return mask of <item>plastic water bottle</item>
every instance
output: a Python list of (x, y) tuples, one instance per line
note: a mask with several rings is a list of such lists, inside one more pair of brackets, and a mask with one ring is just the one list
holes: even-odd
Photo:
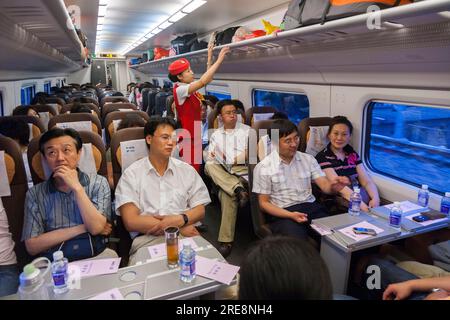
[(51, 267), (52, 271), (53, 285), (53, 290), (55, 294), (60, 294), (64, 293), (68, 291), (68, 287), (67, 283), (68, 277), (68, 261), (66, 257), (65, 259), (62, 251), (57, 251), (53, 253), (53, 261)]
[(360, 213), (361, 198), (360, 191), (359, 187), (354, 187), (354, 190), (350, 197), (348, 213), (353, 216), (358, 216)]
[(442, 198), (441, 202), (441, 206), (440, 211), (448, 216), (450, 213), (450, 192), (446, 192), (444, 197)]
[(390, 226), (394, 228), (401, 228), (402, 213), (404, 213), (402, 211), (400, 202), (394, 202), (394, 204), (390, 211), (390, 215), (389, 220)]
[(183, 282), (188, 283), (192, 282), (196, 275), (195, 260), (196, 254), (195, 250), (192, 249), (190, 244), (185, 243), (183, 246), (183, 249), (180, 254), (180, 278)]
[(429, 199), (428, 185), (423, 184), (421, 189), (419, 190), (418, 195), (417, 202), (420, 206), (424, 207), (428, 207)]
[(20, 284), (18, 290), (19, 298), (22, 300), (49, 300), (49, 296), (47, 288), (45, 281), (45, 277), (43, 272), (39, 269), (32, 263), (25, 266), (23, 272), (19, 275)]

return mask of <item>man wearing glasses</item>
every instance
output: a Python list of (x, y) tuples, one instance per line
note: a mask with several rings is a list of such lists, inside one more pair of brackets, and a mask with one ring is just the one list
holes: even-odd
[[(327, 216), (328, 213), (324, 206), (316, 202), (312, 192), (311, 182), (314, 181), (321, 190), (328, 194), (336, 193), (350, 183), (349, 178), (337, 176), (330, 180), (325, 176), (315, 158), (308, 154), (297, 151), (300, 139), (296, 125), (285, 119), (274, 120), (269, 135), (272, 142), (272, 152), (259, 163), (254, 169), (253, 192), (258, 193), (258, 200), (261, 210), (265, 212), (271, 231), (275, 234), (281, 234), (306, 239), (309, 230), (308, 226), (311, 220)], [(278, 140), (274, 135), (278, 133)], [(316, 235), (311, 233), (312, 237)]]
[(205, 212), (205, 207), (210, 201), (208, 191), (200, 176), (193, 167), (186, 163), (171, 157), (172, 152), (176, 144), (175, 123), (171, 118), (152, 118), (146, 125), (144, 129), (145, 139), (149, 149), (148, 156), (135, 162), (126, 169), (120, 179), (115, 192), (116, 214), (121, 216), (125, 227), (129, 232), (133, 241), (130, 251), (130, 260), (129, 265), (135, 265), (135, 253), (141, 248), (164, 242), (164, 230), (168, 227), (178, 227), (182, 236), (189, 237), (199, 235), (193, 224), (203, 219)]
[(234, 239), (235, 227), (238, 205), (243, 208), (248, 201), (249, 195), (243, 183), (245, 181), (241, 177), (248, 174), (248, 167), (245, 165), (250, 127), (237, 121), (237, 109), (233, 100), (220, 100), (217, 105), (218, 112), (223, 122), (223, 127), (219, 128), (212, 134), (208, 150), (208, 155), (205, 167), (205, 171), (219, 188), (219, 199), (221, 203), (221, 208), (222, 216), (218, 240), (220, 243), (219, 252), (225, 257), (231, 253), (232, 243)]

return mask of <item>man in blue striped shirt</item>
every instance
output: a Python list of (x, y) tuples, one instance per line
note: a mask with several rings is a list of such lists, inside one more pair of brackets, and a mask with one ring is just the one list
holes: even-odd
[(40, 139), (39, 144), (40, 152), (52, 173), (51, 177), (46, 181), (36, 185), (27, 192), (24, 224), (22, 238), (25, 243), (28, 253), (33, 256), (42, 254), (58, 245), (79, 235), (88, 232), (93, 236), (101, 234), (106, 235), (111, 232), (111, 225), (106, 221), (111, 211), (111, 194), (109, 185), (105, 177), (95, 174), (86, 174), (77, 169), (77, 165), (80, 159), (82, 146), (81, 138), (75, 130), (55, 128), (46, 132)]

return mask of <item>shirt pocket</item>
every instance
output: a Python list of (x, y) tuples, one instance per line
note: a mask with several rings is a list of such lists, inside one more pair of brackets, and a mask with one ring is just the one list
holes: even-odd
[(290, 179), (290, 182), (289, 187), (294, 189), (298, 191), (304, 191), (311, 190), (311, 177), (309, 173), (301, 172), (296, 171), (291, 173), (292, 179)]
[(273, 191), (278, 192), (279, 192), (286, 189), (287, 187), (287, 180), (285, 176), (284, 175), (280, 175), (276, 174), (270, 177)]

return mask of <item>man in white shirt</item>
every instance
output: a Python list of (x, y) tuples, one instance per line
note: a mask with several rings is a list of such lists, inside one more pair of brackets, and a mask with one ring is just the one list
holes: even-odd
[(14, 248), (15, 245), (10, 232), (9, 231), (9, 226), (7, 216), (0, 197), (0, 297), (13, 294), (17, 292), (17, 288), (19, 283), (19, 272), (15, 253)]
[(218, 240), (220, 244), (219, 250), (224, 257), (228, 256), (231, 252), (235, 229), (236, 218), (238, 207), (238, 202), (242, 208), (247, 203), (249, 195), (240, 176), (248, 175), (248, 169), (245, 165), (249, 133), (250, 127), (237, 121), (237, 109), (231, 100), (222, 100), (217, 103), (218, 112), (221, 117), (224, 126), (216, 130), (211, 137), (208, 152), (208, 158), (205, 167), (205, 171), (219, 187), (219, 197), (221, 204), (222, 217)]
[(300, 140), (297, 127), (290, 120), (280, 119), (273, 122), (269, 135), (275, 132), (279, 132), (279, 139), (272, 139), (272, 152), (259, 163), (254, 169), (253, 192), (257, 193), (260, 208), (266, 213), (271, 231), (275, 234), (281, 234), (306, 239), (309, 230), (307, 226), (311, 220), (327, 216), (329, 212), (320, 204), (315, 202), (315, 198), (312, 194), (311, 179), (315, 182), (322, 191), (328, 194), (335, 193), (350, 183), (349, 178), (336, 176), (330, 181), (324, 174), (313, 156), (297, 151)]
[(138, 160), (126, 169), (120, 179), (115, 194), (116, 214), (121, 216), (126, 229), (130, 232), (133, 241), (130, 253), (130, 265), (135, 264), (134, 254), (141, 248), (164, 242), (164, 229), (172, 226), (179, 227), (181, 235), (189, 237), (199, 235), (193, 224), (203, 219), (205, 212), (205, 206), (211, 201), (206, 187), (198, 174), (193, 167), (186, 163), (171, 157), (172, 152), (176, 144), (175, 123), (171, 118), (154, 118), (147, 123), (144, 129), (145, 138), (149, 148), (148, 157)]

